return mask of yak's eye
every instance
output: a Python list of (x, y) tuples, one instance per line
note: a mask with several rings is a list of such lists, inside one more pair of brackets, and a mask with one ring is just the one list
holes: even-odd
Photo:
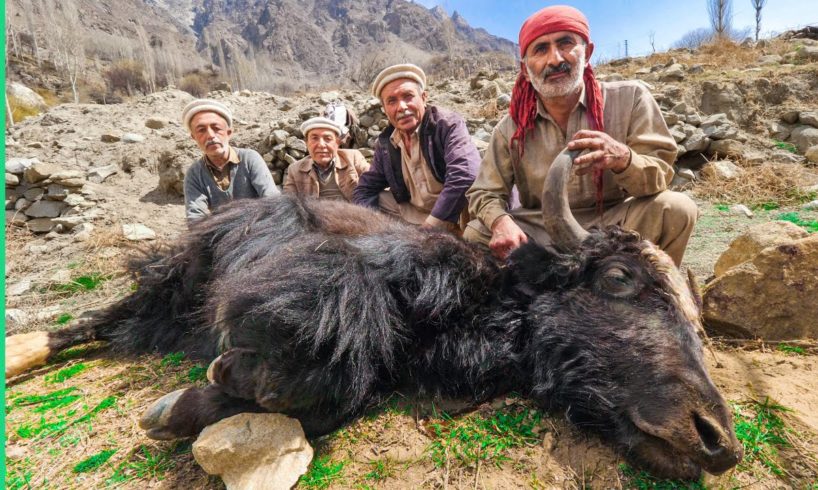
[(599, 279), (600, 283), (599, 286), (601, 290), (610, 295), (622, 298), (634, 295), (637, 291), (637, 287), (636, 282), (629, 270), (620, 266), (611, 266), (603, 271)]

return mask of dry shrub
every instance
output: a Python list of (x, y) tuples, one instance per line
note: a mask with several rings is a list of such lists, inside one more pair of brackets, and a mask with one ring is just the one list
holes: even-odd
[[(29, 117), (37, 116), (41, 112), (39, 108), (35, 106), (31, 106), (14, 96), (9, 96), (8, 101), (11, 110), (13, 122), (17, 123)], [(11, 122), (7, 120), (7, 124)]]
[(478, 117), (489, 119), (497, 119), (502, 116), (502, 111), (498, 107), (496, 98), (494, 98), (481, 105), (477, 112)]
[(768, 163), (755, 167), (746, 168), (740, 177), (730, 180), (703, 180), (694, 187), (694, 192), (697, 197), (713, 202), (734, 203), (740, 203), (749, 206), (759, 206), (770, 203), (775, 203), (782, 206), (796, 205), (816, 197), (802, 189), (815, 181), (816, 177), (798, 164), (784, 164)]
[(148, 90), (148, 83), (144, 75), (144, 66), (139, 62), (132, 60), (120, 60), (115, 63), (106, 71), (105, 75), (110, 91), (117, 91), (133, 96), (134, 91), (139, 91), (146, 94)]
[(707, 57), (706, 61), (723, 69), (740, 68), (745, 68), (749, 64), (755, 63), (760, 55), (759, 51), (752, 47), (743, 46), (729, 39), (723, 38), (718, 38), (713, 41), (702, 45), (699, 49), (700, 54)]
[(204, 97), (209, 91), (209, 85), (207, 80), (199, 73), (194, 72), (186, 75), (179, 81), (179, 89), (199, 98)]

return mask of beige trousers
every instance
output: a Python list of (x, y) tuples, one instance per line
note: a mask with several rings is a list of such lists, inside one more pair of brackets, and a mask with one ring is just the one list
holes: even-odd
[[(655, 195), (639, 198), (630, 198), (605, 210), (601, 218), (593, 209), (575, 213), (576, 220), (586, 229), (592, 226), (618, 225), (625, 229), (638, 232), (642, 237), (655, 243), (673, 259), (677, 266), (681, 263), (684, 252), (698, 216), (698, 209), (694, 201), (685, 194), (672, 191), (664, 191)], [(541, 211), (522, 208), (510, 210), (511, 216), (524, 232), (535, 242), (544, 246), (551, 244), (550, 238), (543, 228)], [(471, 220), (463, 235), (465, 240), (487, 245), (491, 239), (491, 231), (478, 220)]]
[[(420, 226), (426, 221), (430, 214), (418, 208), (410, 203), (397, 203), (393, 195), (390, 191), (386, 190), (379, 193), (379, 210), (384, 213), (403, 221)], [(453, 223), (440, 220), (436, 220), (438, 227), (461, 237), (463, 228), (469, 219), (463, 217), (468, 215), (466, 207), (464, 207), (464, 212), (461, 214), (460, 223)]]

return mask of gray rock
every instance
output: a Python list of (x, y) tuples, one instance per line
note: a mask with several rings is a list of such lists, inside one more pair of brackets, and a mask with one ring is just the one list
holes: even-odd
[(317, 108), (311, 107), (299, 112), (299, 116), (302, 121), (306, 121), (308, 119), (319, 116), (322, 114)]
[(690, 110), (688, 106), (685, 102), (681, 102), (672, 107), (671, 111), (674, 113), (681, 115), (688, 114), (686, 113)]
[(20, 182), (19, 178), (15, 175), (11, 173), (6, 172), (5, 175), (5, 183), (6, 187), (17, 186)]
[(790, 110), (781, 114), (780, 117), (783, 122), (790, 124), (795, 124), (798, 120), (800, 111), (795, 110)]
[(688, 68), (688, 73), (693, 74), (703, 73), (704, 71), (704, 67), (700, 64), (695, 64)]
[(758, 59), (758, 63), (762, 65), (772, 65), (781, 63), (783, 61), (783, 57), (779, 55), (773, 54), (768, 55), (763, 55)]
[(286, 146), (291, 149), (306, 154), (307, 152), (307, 147), (304, 141), (294, 136), (292, 136), (287, 139)]
[(51, 175), (60, 171), (60, 167), (50, 164), (37, 162), (25, 169), (24, 174), (25, 180), (30, 183), (36, 183), (44, 180), (50, 177)]
[(501, 110), (504, 110), (508, 108), (510, 104), (511, 98), (510, 94), (505, 94), (505, 93), (497, 96), (496, 100), (497, 108)]
[(30, 206), (31, 202), (24, 198), (20, 198), (15, 202), (14, 207), (14, 209), (18, 211), (23, 210)]
[(59, 216), (62, 210), (66, 208), (66, 205), (60, 201), (41, 200), (36, 202), (35, 202), (24, 211), (26, 215), (32, 218), (53, 218)]
[(6, 287), (6, 296), (20, 296), (24, 294), (30, 290), (32, 285), (31, 279), (25, 278)]
[(802, 209), (807, 210), (818, 210), (818, 199), (811, 201), (802, 205)]
[(40, 163), (40, 160), (36, 158), (22, 158), (15, 157), (6, 160), (5, 165), (5, 169), (7, 173), (22, 175), (25, 171), (28, 168), (35, 164)]
[(664, 112), (663, 117), (667, 126), (671, 127), (675, 125), (681, 121), (680, 115), (672, 112)]
[(787, 139), (790, 135), (791, 129), (787, 126), (779, 122), (773, 121), (769, 123), (769, 133), (771, 138), (779, 141), (783, 141)]
[(763, 152), (752, 150), (744, 150), (743, 155), (742, 155), (745, 162), (751, 165), (760, 165), (764, 163), (770, 159), (767, 154)]
[(802, 46), (797, 50), (795, 54), (797, 59), (812, 61), (818, 61), (818, 46)]
[(34, 233), (47, 233), (53, 230), (56, 226), (51, 218), (35, 218), (37, 219), (32, 219), (27, 222), (26, 225), (29, 230)]
[(713, 140), (719, 140), (736, 139), (739, 135), (739, 131), (735, 126), (724, 124), (717, 126), (714, 125), (703, 127), (703, 134)]
[(492, 135), (483, 129), (481, 128), (474, 133), (473, 137), (485, 142), (490, 142), (491, 136)]
[(285, 153), (282, 158), (287, 164), (288, 166), (293, 164), (297, 162), (298, 160), (292, 156), (286, 153)]
[(29, 219), (25, 214), (18, 211), (8, 210), (5, 214), (5, 220), (6, 224), (10, 224), (16, 226), (24, 226)]
[(726, 139), (722, 140), (712, 140), (707, 151), (710, 153), (725, 157), (731, 157), (738, 158), (743, 157), (743, 153), (744, 145), (739, 141), (732, 139)]
[(122, 233), (127, 240), (134, 241), (152, 240), (156, 238), (156, 232), (142, 224), (122, 224)]
[(812, 163), (818, 163), (818, 145), (815, 145), (808, 148), (805, 153), (806, 160)]
[(741, 122), (744, 118), (742, 111), (745, 105), (744, 98), (736, 84), (731, 82), (717, 82), (708, 80), (701, 83), (702, 93), (700, 107), (701, 111), (707, 114), (711, 114), (724, 113), (731, 121)]
[(728, 160), (718, 160), (709, 162), (702, 167), (701, 172), (703, 178), (710, 180), (731, 180), (740, 176), (742, 172), (741, 168), (736, 165), (732, 162)]
[(372, 125), (375, 121), (374, 117), (368, 114), (363, 114), (359, 119), (359, 124), (363, 127), (367, 128)]
[(341, 97), (337, 91), (331, 91), (329, 92), (324, 92), (319, 95), (319, 100), (322, 104), (326, 105), (330, 103), (339, 99)]
[(243, 413), (222, 420), (204, 429), (193, 444), (192, 451), (197, 462), (207, 473), (221, 476), (228, 490), (289, 490), (306, 471), (313, 456), (313, 451), (304, 435), (299, 422), (281, 414), (269, 413)]
[(46, 198), (53, 200), (64, 200), (69, 194), (69, 189), (59, 184), (49, 184), (47, 188)]
[(671, 82), (680, 81), (684, 79), (686, 74), (684, 67), (680, 64), (677, 63), (670, 66), (663, 71), (659, 76), (659, 80), (663, 82)]
[(51, 221), (56, 225), (60, 225), (66, 230), (72, 230), (77, 226), (82, 224), (88, 221), (88, 217), (81, 215), (76, 215), (74, 216), (64, 216), (53, 218)]
[(103, 142), (108, 143), (113, 143), (121, 141), (122, 137), (123, 136), (119, 133), (109, 132), (110, 133), (105, 133), (100, 136), (100, 140)]
[(286, 131), (281, 129), (277, 129), (272, 132), (273, 140), (278, 144), (286, 144), (287, 140), (290, 138), (290, 134)]
[(19, 328), (24, 326), (29, 320), (29, 315), (21, 309), (6, 309), (5, 314), (6, 329)]
[(700, 124), (701, 129), (704, 129), (710, 126), (714, 126), (727, 125), (732, 124), (730, 120), (725, 113), (717, 113), (715, 114), (709, 115), (703, 118)]
[(818, 128), (818, 112), (800, 112), (798, 121), (802, 124), (808, 125), (813, 127)]
[(798, 149), (800, 153), (804, 154), (809, 148), (818, 144), (818, 128), (805, 125), (799, 125), (793, 129), (790, 136), (790, 140)]
[(104, 166), (100, 167), (96, 167), (89, 170), (87, 174), (87, 179), (91, 182), (97, 183), (101, 183), (105, 181), (108, 177), (118, 172), (119, 168), (116, 164), (111, 164)]
[(145, 137), (139, 134), (133, 133), (125, 133), (122, 137), (122, 142), (127, 143), (139, 143), (144, 141)]
[(748, 218), (752, 218), (754, 215), (752, 211), (745, 205), (741, 204), (737, 204), (729, 207), (729, 211), (734, 214), (743, 215)]
[(145, 121), (145, 126), (151, 129), (155, 129), (156, 130), (161, 129), (167, 126), (169, 122), (166, 118), (156, 117), (151, 117)]
[(42, 96), (41, 96), (33, 90), (18, 82), (8, 82), (6, 86), (7, 95), (16, 99), (20, 105), (26, 106), (29, 108), (36, 109), (40, 111), (47, 109), (47, 105)]
[(22, 194), (27, 200), (32, 202), (37, 201), (41, 199), (45, 193), (44, 189), (39, 187), (35, 187), (27, 190)]
[(670, 128), (669, 128), (671, 136), (673, 136), (676, 143), (683, 142), (686, 137), (684, 130), (678, 125), (676, 125)]
[(692, 112), (694, 113), (688, 113), (686, 116), (686, 120), (688, 124), (699, 127), (702, 122), (702, 118), (698, 113)]
[(710, 138), (707, 137), (702, 130), (697, 128), (692, 134), (687, 137), (684, 143), (685, 147), (688, 152), (707, 152), (711, 142)]

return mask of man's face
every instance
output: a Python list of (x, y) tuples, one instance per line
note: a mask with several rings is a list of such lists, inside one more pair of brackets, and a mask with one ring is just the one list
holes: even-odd
[(532, 84), (541, 97), (546, 99), (564, 97), (574, 94), (580, 89), (586, 61), (593, 51), (593, 43), (585, 44), (581, 36), (565, 30), (540, 36), (530, 43), (526, 51), (526, 55), (521, 63), (524, 75)]
[(380, 94), (382, 105), (389, 121), (395, 128), (406, 133), (414, 132), (420, 124), (424, 114), (427, 96), (421, 89), (417, 82), (407, 79), (399, 79), (391, 82), (384, 87)]
[(191, 134), (201, 151), (210, 158), (225, 158), (229, 150), (229, 142), (232, 131), (223, 117), (213, 112), (204, 111), (195, 114), (191, 120), (190, 126)]
[(306, 142), (309, 154), (313, 161), (322, 168), (326, 168), (336, 155), (339, 147), (339, 137), (335, 132), (329, 129), (321, 128), (317, 128), (309, 131), (306, 138)]

